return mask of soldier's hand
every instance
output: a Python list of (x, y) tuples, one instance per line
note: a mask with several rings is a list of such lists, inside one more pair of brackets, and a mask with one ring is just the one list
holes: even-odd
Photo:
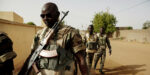
[(111, 55), (112, 54), (112, 50), (110, 48), (109, 50), (109, 54)]

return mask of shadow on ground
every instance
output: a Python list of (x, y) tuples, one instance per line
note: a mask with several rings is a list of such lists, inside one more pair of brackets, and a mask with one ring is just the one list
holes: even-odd
[[(147, 65), (144, 64), (142, 65), (127, 65), (121, 66), (114, 68), (110, 69), (106, 68), (104, 68), (105, 75), (135, 75), (140, 72), (142, 71), (146, 71), (147, 70), (142, 68)], [(96, 74), (91, 74), (94, 75), (102, 75), (100, 74), (99, 73), (99, 72), (96, 72)], [(100, 70), (98, 69), (96, 69), (96, 71)]]

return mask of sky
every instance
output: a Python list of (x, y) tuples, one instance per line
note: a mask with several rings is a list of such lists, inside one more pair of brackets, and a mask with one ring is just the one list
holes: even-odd
[[(101, 11), (105, 12), (107, 11), (115, 16), (117, 20), (117, 22), (116, 26), (118, 27), (131, 26), (135, 29), (141, 29), (144, 22), (145, 22), (148, 20), (150, 20), (150, 0), (0, 0), (0, 11), (13, 11), (24, 18), (24, 22), (26, 23), (30, 21), (34, 22), (36, 25), (40, 26), (41, 24), (41, 16), (40, 18), (41, 10), (42, 6), (47, 2), (52, 2), (56, 4), (57, 4), (58, 7), (60, 12), (65, 11), (69, 11), (68, 17), (67, 15), (64, 20), (65, 21), (67, 25), (69, 25), (78, 29), (82, 29), (83, 30), (87, 29), (88, 25), (92, 24), (91, 22), (93, 19), (95, 14), (101, 12)], [(61, 16), (62, 18), (62, 13)]]

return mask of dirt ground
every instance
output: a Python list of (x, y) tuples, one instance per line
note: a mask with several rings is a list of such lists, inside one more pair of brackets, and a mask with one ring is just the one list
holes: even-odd
[[(112, 54), (113, 55), (109, 56), (108, 51), (107, 49), (107, 55), (104, 69), (105, 75), (150, 75), (150, 44), (139, 43), (135, 42), (130, 42), (115, 40), (111, 40), (112, 50)], [(94, 70), (92, 70), (92, 75), (100, 75), (98, 71), (99, 70), (99, 66), (98, 64), (96, 71)]]
[[(112, 50), (112, 54), (113, 55), (109, 56), (108, 51), (107, 49), (107, 55), (105, 64), (104, 69), (105, 75), (150, 75), (150, 44), (146, 44), (134, 42), (130, 42), (115, 40), (111, 40)], [(97, 69), (95, 70), (92, 69), (91, 72), (92, 70), (91, 74), (92, 73), (91, 75), (100, 75), (100, 73), (98, 72), (100, 65), (97, 65)]]

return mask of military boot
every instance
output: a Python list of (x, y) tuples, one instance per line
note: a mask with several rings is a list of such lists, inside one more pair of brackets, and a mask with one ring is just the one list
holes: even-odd
[(102, 71), (102, 69), (99, 70), (99, 71), (102, 75), (106, 74)]

